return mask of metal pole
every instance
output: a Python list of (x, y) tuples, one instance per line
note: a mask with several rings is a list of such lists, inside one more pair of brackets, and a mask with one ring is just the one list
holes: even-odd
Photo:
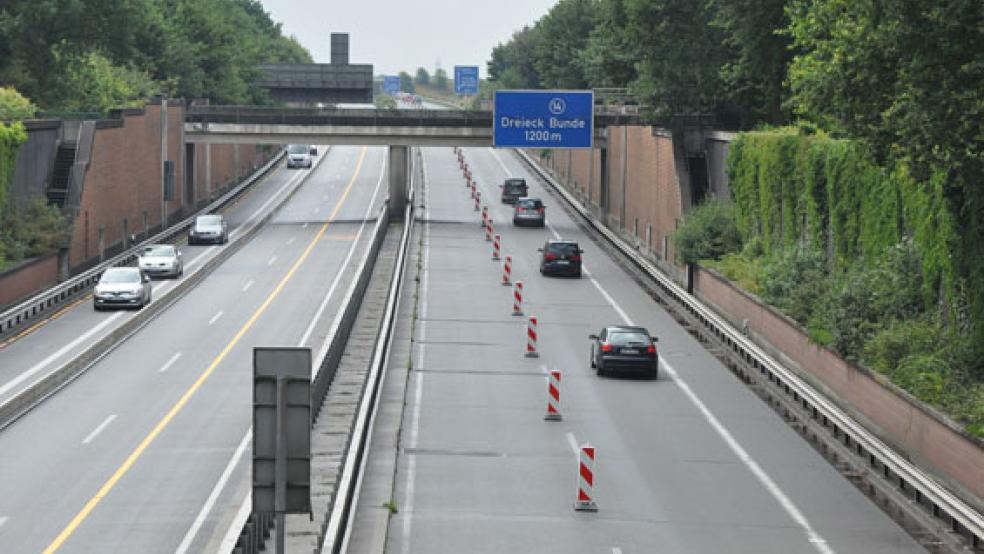
[(165, 184), (166, 180), (165, 167), (167, 156), (167, 98), (162, 95), (160, 112), (161, 116), (161, 163), (160, 167), (161, 189), (161, 231), (167, 228), (166, 189)]
[(275, 464), (275, 496), (274, 507), (276, 515), (276, 554), (286, 554), (285, 545), (285, 528), (287, 463), (287, 381), (282, 375), (277, 377), (277, 426)]
[(622, 126), (622, 160), (621, 183), (621, 197), (620, 228), (624, 231), (626, 227), (625, 218), (626, 220), (626, 195), (628, 146), (627, 141), (627, 126)]

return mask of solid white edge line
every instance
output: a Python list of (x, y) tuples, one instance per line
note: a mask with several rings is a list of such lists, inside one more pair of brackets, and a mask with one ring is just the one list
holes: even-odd
[[(251, 489), (244, 499), (218, 547), (218, 551), (223, 554), (231, 551), (238, 541), (241, 532), (251, 512)], [(327, 306), (331, 295), (336, 288), (341, 274), (344, 270), (358, 242), (358, 236), (350, 247), (348, 256), (336, 276), (323, 302), (322, 306)], [(377, 185), (366, 212), (366, 219), (370, 213), (384, 177), (387, 158), (383, 156), (383, 165)], [(321, 316), (324, 308), (322, 308), (315, 315), (297, 346), (303, 346), (308, 339), (317, 321)], [(233, 468), (246, 452), (237, 450), (233, 455), (229, 463)], [(214, 501), (211, 506), (204, 507), (199, 514), (203, 522), (214, 507)], [(200, 530), (200, 524), (198, 529), (189, 529), (190, 538), (189, 545)], [(227, 483), (212, 489), (218, 496)], [(327, 345), (325, 345), (319, 353), (317, 359), (323, 358)], [(252, 435), (252, 425), (247, 429), (247, 437)], [(360, 235), (365, 225), (364, 220), (359, 233)], [(303, 223), (302, 228), (308, 227), (308, 223)]]
[(210, 493), (191, 526), (176, 549), (174, 554), (185, 554), (190, 549), (191, 545), (215, 504), (222, 491), (231, 477), (234, 469), (242, 458), (252, 436), (251, 426), (246, 432)]
[(212, 325), (222, 317), (224, 313), (221, 309), (208, 321), (208, 325)]
[(92, 442), (112, 421), (116, 419), (117, 415), (115, 414), (111, 414), (98, 426), (87, 436), (83, 439), (82, 444), (88, 444)]
[(171, 356), (171, 357), (159, 370), (160, 373), (164, 373), (172, 366), (177, 362), (177, 360), (181, 358), (182, 354), (181, 352), (177, 352)]

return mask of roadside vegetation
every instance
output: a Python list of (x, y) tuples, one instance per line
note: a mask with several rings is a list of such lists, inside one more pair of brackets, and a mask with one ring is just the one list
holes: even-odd
[(699, 117), (715, 121), (717, 126), (745, 132), (730, 147), (729, 168), (732, 197), (697, 208), (674, 238), (682, 260), (708, 264), (798, 321), (815, 340), (880, 373), (921, 400), (941, 408), (977, 436), (984, 435), (984, 145), (980, 132), (984, 101), (984, 12), (976, 0), (940, 0), (933, 2), (809, 0), (561, 0), (544, 16), (493, 49), (481, 95), (488, 99), (497, 88), (628, 88), (651, 118), (674, 130)]

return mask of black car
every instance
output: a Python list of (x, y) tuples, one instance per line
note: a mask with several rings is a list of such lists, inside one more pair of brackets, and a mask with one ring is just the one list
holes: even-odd
[(501, 199), (502, 202), (508, 204), (514, 204), (520, 198), (528, 196), (528, 187), (524, 178), (509, 178), (500, 186), (502, 190)]
[(620, 326), (610, 326), (602, 329), (598, 335), (589, 335), (592, 340), (590, 365), (596, 369), (599, 376), (616, 372), (640, 374), (654, 379), (658, 377), (658, 356), (655, 344), (658, 339), (649, 335), (648, 330), (642, 327)]
[(541, 252), (540, 271), (541, 275), (569, 275), (577, 277), (581, 277), (582, 263), (581, 256), (583, 252), (577, 242), (569, 240), (549, 240), (537, 251)]

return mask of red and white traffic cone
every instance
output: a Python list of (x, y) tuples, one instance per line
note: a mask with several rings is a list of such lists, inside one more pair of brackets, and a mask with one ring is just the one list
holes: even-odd
[(477, 184), (476, 182), (472, 182), (471, 186), (471, 190), (472, 198), (474, 199), (479, 192), (477, 189)]
[(475, 191), (475, 202), (474, 211), (480, 211), (481, 195), (480, 191)]
[(560, 393), (561, 371), (552, 369), (549, 373), (548, 390), (548, 398), (547, 411), (543, 419), (549, 421), (562, 421), (562, 416), (560, 410)]
[(485, 230), (486, 232), (485, 241), (490, 242), (493, 240), (492, 236), (494, 231), (493, 224), (493, 219), (489, 218), (486, 224)]
[(506, 255), (503, 267), (503, 273), (501, 285), (505, 286), (511, 286), (511, 269), (512, 259), (510, 255)]
[(527, 343), (525, 357), (534, 358), (539, 357), (537, 349), (537, 319), (534, 315), (528, 318)]
[(598, 507), (593, 500), (594, 468), (595, 456), (595, 448), (587, 443), (580, 446), (578, 465), (578, 482), (577, 499), (573, 506), (576, 511), (583, 511), (598, 512)]
[(496, 261), (500, 260), (501, 244), (501, 237), (498, 233), (494, 235), (492, 254), (492, 260)]
[(513, 296), (513, 307), (512, 316), (523, 316), (522, 307), (522, 296), (523, 284), (520, 280), (514, 283)]

